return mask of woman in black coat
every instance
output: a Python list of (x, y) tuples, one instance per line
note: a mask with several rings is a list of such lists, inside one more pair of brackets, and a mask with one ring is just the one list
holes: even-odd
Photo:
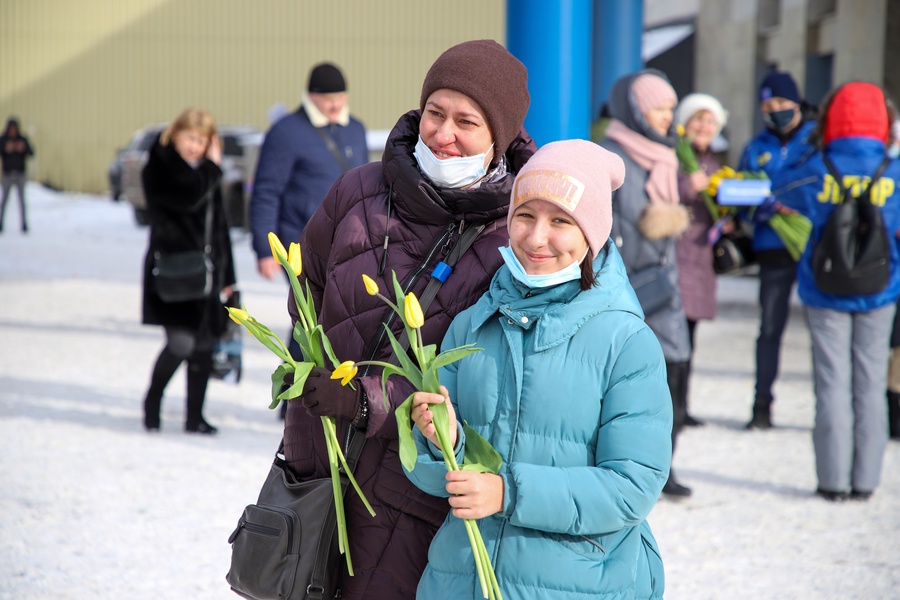
[[(148, 161), (141, 173), (150, 226), (149, 246), (144, 266), (143, 324), (165, 326), (166, 344), (156, 361), (144, 403), (144, 426), (149, 431), (158, 431), (160, 427), (160, 411), (163, 392), (180, 364), (187, 359), (187, 404), (185, 428), (188, 432), (215, 434), (217, 429), (205, 421), (202, 411), (211, 370), (213, 341), (224, 331), (226, 314), (222, 304), (231, 294), (236, 280), (228, 227), (219, 186), (222, 175), (220, 167), (222, 151), (214, 120), (206, 110), (188, 108), (163, 132), (150, 150)], [(152, 274), (156, 254), (203, 250), (207, 209), (212, 201), (211, 257), (214, 268), (212, 289), (206, 299), (165, 303), (156, 292)]]

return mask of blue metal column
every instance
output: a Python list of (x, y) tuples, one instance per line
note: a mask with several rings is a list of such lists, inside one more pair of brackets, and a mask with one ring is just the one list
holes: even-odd
[(594, 0), (593, 31), (593, 91), (591, 119), (595, 120), (599, 117), (600, 109), (607, 99), (613, 83), (623, 75), (639, 70), (644, 67), (641, 56), (643, 25), (643, 0)]
[(531, 101), (525, 127), (539, 146), (555, 140), (574, 138), (588, 139), (591, 119), (591, 47), (592, 5), (591, 0), (507, 0), (507, 49), (527, 66)]

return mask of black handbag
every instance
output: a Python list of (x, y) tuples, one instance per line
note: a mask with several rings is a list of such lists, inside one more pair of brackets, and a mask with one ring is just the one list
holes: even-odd
[(713, 246), (713, 266), (715, 273), (721, 275), (734, 274), (756, 262), (755, 254), (753, 250), (753, 242), (752, 235), (742, 220), (735, 219), (735, 227), (734, 231), (721, 235)]
[(210, 296), (213, 289), (213, 263), (211, 257), (211, 235), (213, 208), (213, 199), (210, 195), (207, 204), (204, 237), (204, 246), (202, 250), (167, 253), (159, 251), (154, 252), (151, 272), (155, 293), (166, 303), (202, 300)]
[[(251, 600), (320, 600), (340, 597), (343, 566), (338, 544), (337, 522), (334, 505), (334, 487), (330, 477), (299, 482), (285, 462), (282, 439), (279, 449), (256, 503), (246, 507), (229, 541), (232, 546), (231, 567), (225, 578), (237, 594)], [(463, 233), (451, 252), (434, 272), (419, 300), (424, 313), (459, 259), (484, 229), (485, 224), (473, 224)], [(350, 472), (354, 471), (367, 437), (351, 427), (349, 445), (345, 453)], [(375, 359), (382, 340), (379, 336), (373, 343), (369, 360)], [(345, 494), (349, 480), (341, 469), (340, 493)], [(422, 273), (432, 256), (428, 256), (414, 273)], [(403, 334), (398, 341), (405, 350), (409, 345), (409, 339)], [(396, 313), (391, 309), (383, 321), (386, 327)], [(408, 288), (412, 286), (414, 279), (407, 282)]]
[[(237, 595), (253, 600), (289, 600), (298, 599), (319, 600), (337, 598), (341, 565), (334, 502), (334, 487), (330, 477), (299, 482), (283, 459), (283, 439), (255, 504), (246, 507), (229, 541), (232, 546), (231, 567), (225, 578)], [(365, 436), (354, 434), (347, 455), (348, 466), (353, 470), (365, 441)], [(341, 494), (346, 491), (349, 479), (341, 475)]]

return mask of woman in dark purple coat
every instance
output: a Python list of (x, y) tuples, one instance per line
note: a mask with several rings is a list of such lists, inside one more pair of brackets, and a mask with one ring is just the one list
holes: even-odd
[[(691, 225), (676, 241), (676, 258), (679, 275), (679, 288), (688, 324), (692, 355), (695, 342), (695, 330), (699, 320), (713, 320), (716, 315), (716, 276), (713, 266), (712, 248), (707, 241), (707, 232), (713, 224), (714, 220), (700, 192), (708, 187), (710, 175), (722, 167), (709, 148), (713, 140), (725, 125), (728, 115), (718, 100), (706, 94), (696, 93), (685, 97), (678, 106), (675, 116), (676, 123), (683, 126), (697, 156), (700, 170), (690, 175), (681, 171), (678, 175), (680, 202), (691, 211)], [(684, 425), (699, 425), (703, 423), (687, 412)]]
[[(440, 344), (453, 318), (481, 297), (502, 260), (498, 248), (507, 243), (506, 218), (514, 176), (536, 150), (522, 127), (529, 103), (526, 68), (504, 48), (492, 40), (466, 41), (445, 51), (430, 68), (423, 85), (419, 109), (402, 115), (388, 138), (381, 164), (375, 162), (350, 170), (336, 181), (305, 229), (301, 241), (303, 256), (302, 284), (311, 286), (320, 322), (340, 360), (390, 360), (392, 353), (381, 323), (391, 311), (377, 298), (366, 294), (361, 274), (372, 276), (382, 290), (392, 290), (392, 271), (405, 289), (421, 297), (438, 262), (443, 261), (469, 228), (485, 225), (471, 247), (463, 254), (426, 311), (422, 332), (425, 344)], [(449, 510), (448, 502), (420, 491), (405, 477), (399, 460), (397, 427), (393, 411), (413, 391), (406, 381), (392, 376), (388, 383), (386, 409), (379, 369), (359, 374), (354, 390), (330, 379), (326, 369), (313, 369), (300, 398), (289, 401), (285, 421), (285, 454), (290, 466), (302, 480), (329, 476), (328, 459), (319, 415), (336, 416), (340, 440), (353, 431), (367, 439), (354, 474), (377, 515), (371, 518), (355, 493), (346, 494), (345, 509), (354, 576), (343, 577), (343, 600), (414, 598), (418, 581), (426, 564), (429, 543)], [(395, 318), (391, 327), (398, 336), (402, 324)]]

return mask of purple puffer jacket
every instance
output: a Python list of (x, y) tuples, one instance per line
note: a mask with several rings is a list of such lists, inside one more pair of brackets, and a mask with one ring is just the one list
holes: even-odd
[[(524, 129), (505, 154), (510, 175), (471, 190), (436, 189), (422, 176), (412, 153), (418, 138), (419, 110), (402, 116), (389, 137), (381, 165), (374, 162), (352, 170), (339, 178), (309, 222), (302, 237), (303, 269), (300, 281), (310, 285), (323, 327), (339, 360), (390, 359), (390, 344), (380, 336), (389, 308), (378, 298), (367, 294), (361, 274), (372, 276), (386, 296), (393, 299), (392, 270), (405, 289), (421, 296), (435, 263), (445, 258), (464, 228), (477, 222), (489, 224), (462, 257), (428, 309), (422, 331), (425, 344), (440, 344), (453, 318), (483, 295), (502, 260), (497, 248), (508, 243), (506, 217), (514, 175), (537, 149)], [(361, 378), (369, 403), (367, 441), (354, 475), (377, 514), (371, 518), (352, 489), (347, 493), (345, 507), (355, 576), (344, 579), (343, 598), (414, 598), (417, 584), (426, 564), (429, 543), (450, 509), (446, 499), (429, 496), (412, 485), (403, 473), (398, 456), (397, 426), (392, 411), (413, 391), (406, 381), (392, 376), (387, 388), (391, 409), (385, 410), (379, 369)], [(290, 401), (285, 421), (285, 450), (288, 463), (302, 479), (330, 476), (320, 418), (310, 417), (301, 402)], [(344, 439), (348, 423), (338, 421), (339, 439)], [(391, 327), (398, 337), (402, 324), (396, 318)], [(298, 320), (291, 298), (288, 303), (294, 321)]]
[[(691, 225), (676, 241), (676, 260), (679, 273), (679, 287), (686, 316), (690, 320), (713, 320), (716, 315), (716, 277), (713, 265), (713, 255), (712, 248), (707, 242), (707, 232), (713, 224), (713, 219), (701, 195), (692, 191), (688, 176), (683, 172), (679, 172), (678, 178), (680, 202), (687, 207), (691, 215)], [(708, 175), (715, 173), (721, 166), (710, 152), (701, 152), (695, 149), (700, 167)]]

